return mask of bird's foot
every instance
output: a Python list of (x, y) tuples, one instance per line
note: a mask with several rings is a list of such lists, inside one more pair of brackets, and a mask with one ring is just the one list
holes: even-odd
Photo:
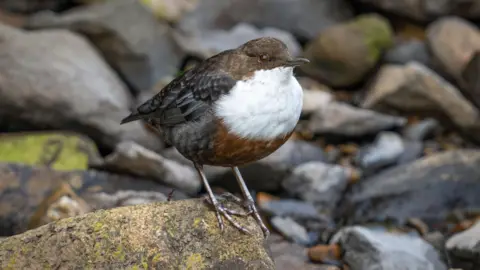
[[(232, 215), (243, 216), (247, 216), (251, 213), (244, 213), (234, 210), (229, 209), (220, 204), (216, 197), (205, 196), (205, 200), (214, 207), (218, 221), (221, 232), (224, 228), (224, 224), (222, 216), (226, 218), (233, 226), (244, 233), (251, 234), (248, 230), (242, 226), (232, 218)], [(219, 199), (222, 200), (222, 199), (233, 200), (236, 202), (241, 201), (240, 199), (236, 197), (232, 194), (228, 195), (222, 194)]]
[(270, 233), (260, 216), (253, 200), (248, 200), (250, 199), (243, 200), (232, 194), (228, 192), (225, 192), (218, 196), (220, 200), (226, 200), (234, 202), (238, 204), (240, 204), (246, 209), (246, 213), (244, 213), (236, 211), (228, 210), (230, 215), (245, 216), (252, 215), (259, 224), (264, 234), (265, 238), (269, 238), (267, 237), (271, 234)]

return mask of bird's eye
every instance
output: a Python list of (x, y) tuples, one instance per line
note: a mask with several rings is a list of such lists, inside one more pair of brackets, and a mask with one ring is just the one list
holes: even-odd
[(269, 55), (265, 54), (261, 55), (261, 60), (265, 60), (263, 61), (269, 60)]

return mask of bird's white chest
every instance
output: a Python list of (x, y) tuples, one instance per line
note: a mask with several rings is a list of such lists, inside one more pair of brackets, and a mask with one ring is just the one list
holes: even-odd
[(301, 113), (303, 102), (303, 92), (301, 86), (293, 75), (293, 67), (282, 67), (269, 70), (258, 70), (250, 79), (243, 81), (239, 81), (231, 91), (217, 102), (215, 109), (216, 116), (222, 119), (224, 123), (230, 132), (240, 137), (249, 139), (262, 140), (272, 140), (289, 134), (295, 127), (299, 119)]

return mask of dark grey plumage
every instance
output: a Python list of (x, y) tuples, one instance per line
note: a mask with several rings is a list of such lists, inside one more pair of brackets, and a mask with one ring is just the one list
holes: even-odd
[(168, 127), (195, 120), (202, 116), (209, 108), (213, 102), (219, 99), (221, 95), (226, 93), (235, 85), (236, 81), (227, 73), (218, 67), (218, 58), (210, 58), (197, 66), (189, 70), (171, 82), (156, 95), (138, 107), (136, 111), (121, 121), (122, 124), (141, 119), (154, 118), (159, 125)]

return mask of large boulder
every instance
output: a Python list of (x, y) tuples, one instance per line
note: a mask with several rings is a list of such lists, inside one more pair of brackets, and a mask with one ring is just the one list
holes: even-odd
[(63, 219), (21, 234), (0, 240), (0, 268), (5, 269), (24, 269), (33, 266), (65, 269), (107, 269), (111, 268), (120, 269), (204, 269), (241, 269), (252, 270), (257, 269), (274, 270), (275, 265), (266, 247), (263, 233), (251, 215), (239, 221), (251, 234), (242, 233), (227, 222), (224, 234), (219, 230), (217, 218), (211, 208), (200, 200), (181, 200), (181, 201), (145, 204), (94, 212), (79, 216)]
[(140, 122), (133, 123), (126, 125), (119, 125), (121, 119), (130, 113), (131, 97), (125, 86), (114, 72), (108, 66), (93, 47), (85, 39), (78, 35), (65, 30), (50, 30), (30, 32), (22, 31), (0, 24), (0, 74), (0, 126), (8, 130), (54, 129), (71, 130), (88, 135), (102, 148), (112, 149), (121, 140), (132, 140), (151, 149), (161, 149), (162, 143), (158, 138), (144, 128)]
[(417, 62), (411, 62), (406, 65), (386, 65), (381, 68), (369, 86), (368, 92), (361, 106), (367, 109), (383, 110), (387, 111), (393, 109), (409, 115), (421, 115), (427, 117), (434, 117), (444, 121), (457, 127), (473, 140), (478, 141), (480, 112), (469, 100), (462, 95), (458, 88), (427, 67)]
[(436, 64), (447, 74), (461, 84), (462, 73), (471, 58), (476, 51), (480, 50), (480, 32), (476, 26), (468, 21), (457, 17), (445, 17), (435, 21), (428, 26), (427, 31), (427, 43)]
[(340, 87), (351, 86), (361, 81), (368, 72), (372, 70), (381, 57), (384, 51), (393, 45), (393, 31), (387, 19), (375, 14), (368, 14), (359, 16), (353, 20), (333, 26), (323, 31), (312, 41), (307, 45), (304, 55), (312, 62), (301, 67), (307, 74), (317, 79), (325, 82), (328, 86)]
[(363, 180), (354, 186), (343, 202), (339, 214), (347, 219), (351, 223), (357, 224), (366, 222), (391, 220), (395, 222), (404, 223), (409, 218), (413, 217), (422, 219), (429, 224), (437, 224), (444, 221), (450, 212), (454, 210), (460, 211), (480, 207), (480, 198), (478, 194), (480, 190), (480, 151), (474, 150), (457, 150), (432, 155), (407, 164), (401, 165), (387, 170)]
[(45, 12), (34, 15), (29, 20), (26, 27), (31, 29), (54, 28), (66, 28), (80, 33), (88, 37), (91, 42), (97, 47), (111, 66), (122, 76), (135, 92), (149, 89), (158, 81), (164, 77), (176, 73), (183, 58), (183, 52), (176, 45), (171, 34), (171, 29), (167, 24), (159, 22), (149, 10), (137, 0), (110, 0), (104, 2), (75, 8), (59, 15), (49, 12)]

